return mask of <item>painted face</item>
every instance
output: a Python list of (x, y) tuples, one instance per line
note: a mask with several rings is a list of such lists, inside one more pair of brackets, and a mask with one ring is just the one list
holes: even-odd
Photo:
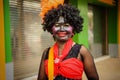
[(64, 18), (62, 17), (61, 16), (56, 24), (55, 22), (55, 24), (52, 28), (53, 36), (54, 36), (56, 40), (63, 40), (63, 41), (67, 40), (72, 37), (73, 33), (73, 27), (69, 24), (64, 22)]

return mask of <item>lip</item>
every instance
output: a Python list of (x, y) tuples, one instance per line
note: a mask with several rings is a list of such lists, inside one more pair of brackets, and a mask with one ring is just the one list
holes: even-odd
[(57, 35), (61, 37), (63, 37), (67, 35), (67, 32), (58, 32)]

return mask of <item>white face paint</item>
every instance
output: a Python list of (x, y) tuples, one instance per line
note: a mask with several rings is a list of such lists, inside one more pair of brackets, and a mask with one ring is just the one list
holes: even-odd
[(54, 26), (52, 28), (53, 36), (54, 36), (56, 40), (65, 41), (72, 37), (73, 33), (73, 27), (69, 24), (64, 22), (64, 18), (62, 17), (60, 17), (58, 21), (59, 22), (56, 22)]

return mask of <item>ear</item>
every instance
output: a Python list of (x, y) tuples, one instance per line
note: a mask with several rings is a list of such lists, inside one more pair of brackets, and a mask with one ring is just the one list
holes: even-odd
[(72, 38), (74, 35), (74, 33), (72, 33)]
[(55, 36), (54, 38), (54, 34), (53, 37), (54, 41), (56, 41)]

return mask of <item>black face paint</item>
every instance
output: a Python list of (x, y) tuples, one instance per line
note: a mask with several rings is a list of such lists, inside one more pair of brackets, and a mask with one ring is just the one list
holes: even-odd
[(53, 36), (54, 36), (56, 40), (66, 40), (70, 38), (71, 38), (71, 37), (73, 34), (73, 27), (69, 24), (64, 22), (64, 18), (62, 17), (60, 17), (58, 21), (52, 28)]

